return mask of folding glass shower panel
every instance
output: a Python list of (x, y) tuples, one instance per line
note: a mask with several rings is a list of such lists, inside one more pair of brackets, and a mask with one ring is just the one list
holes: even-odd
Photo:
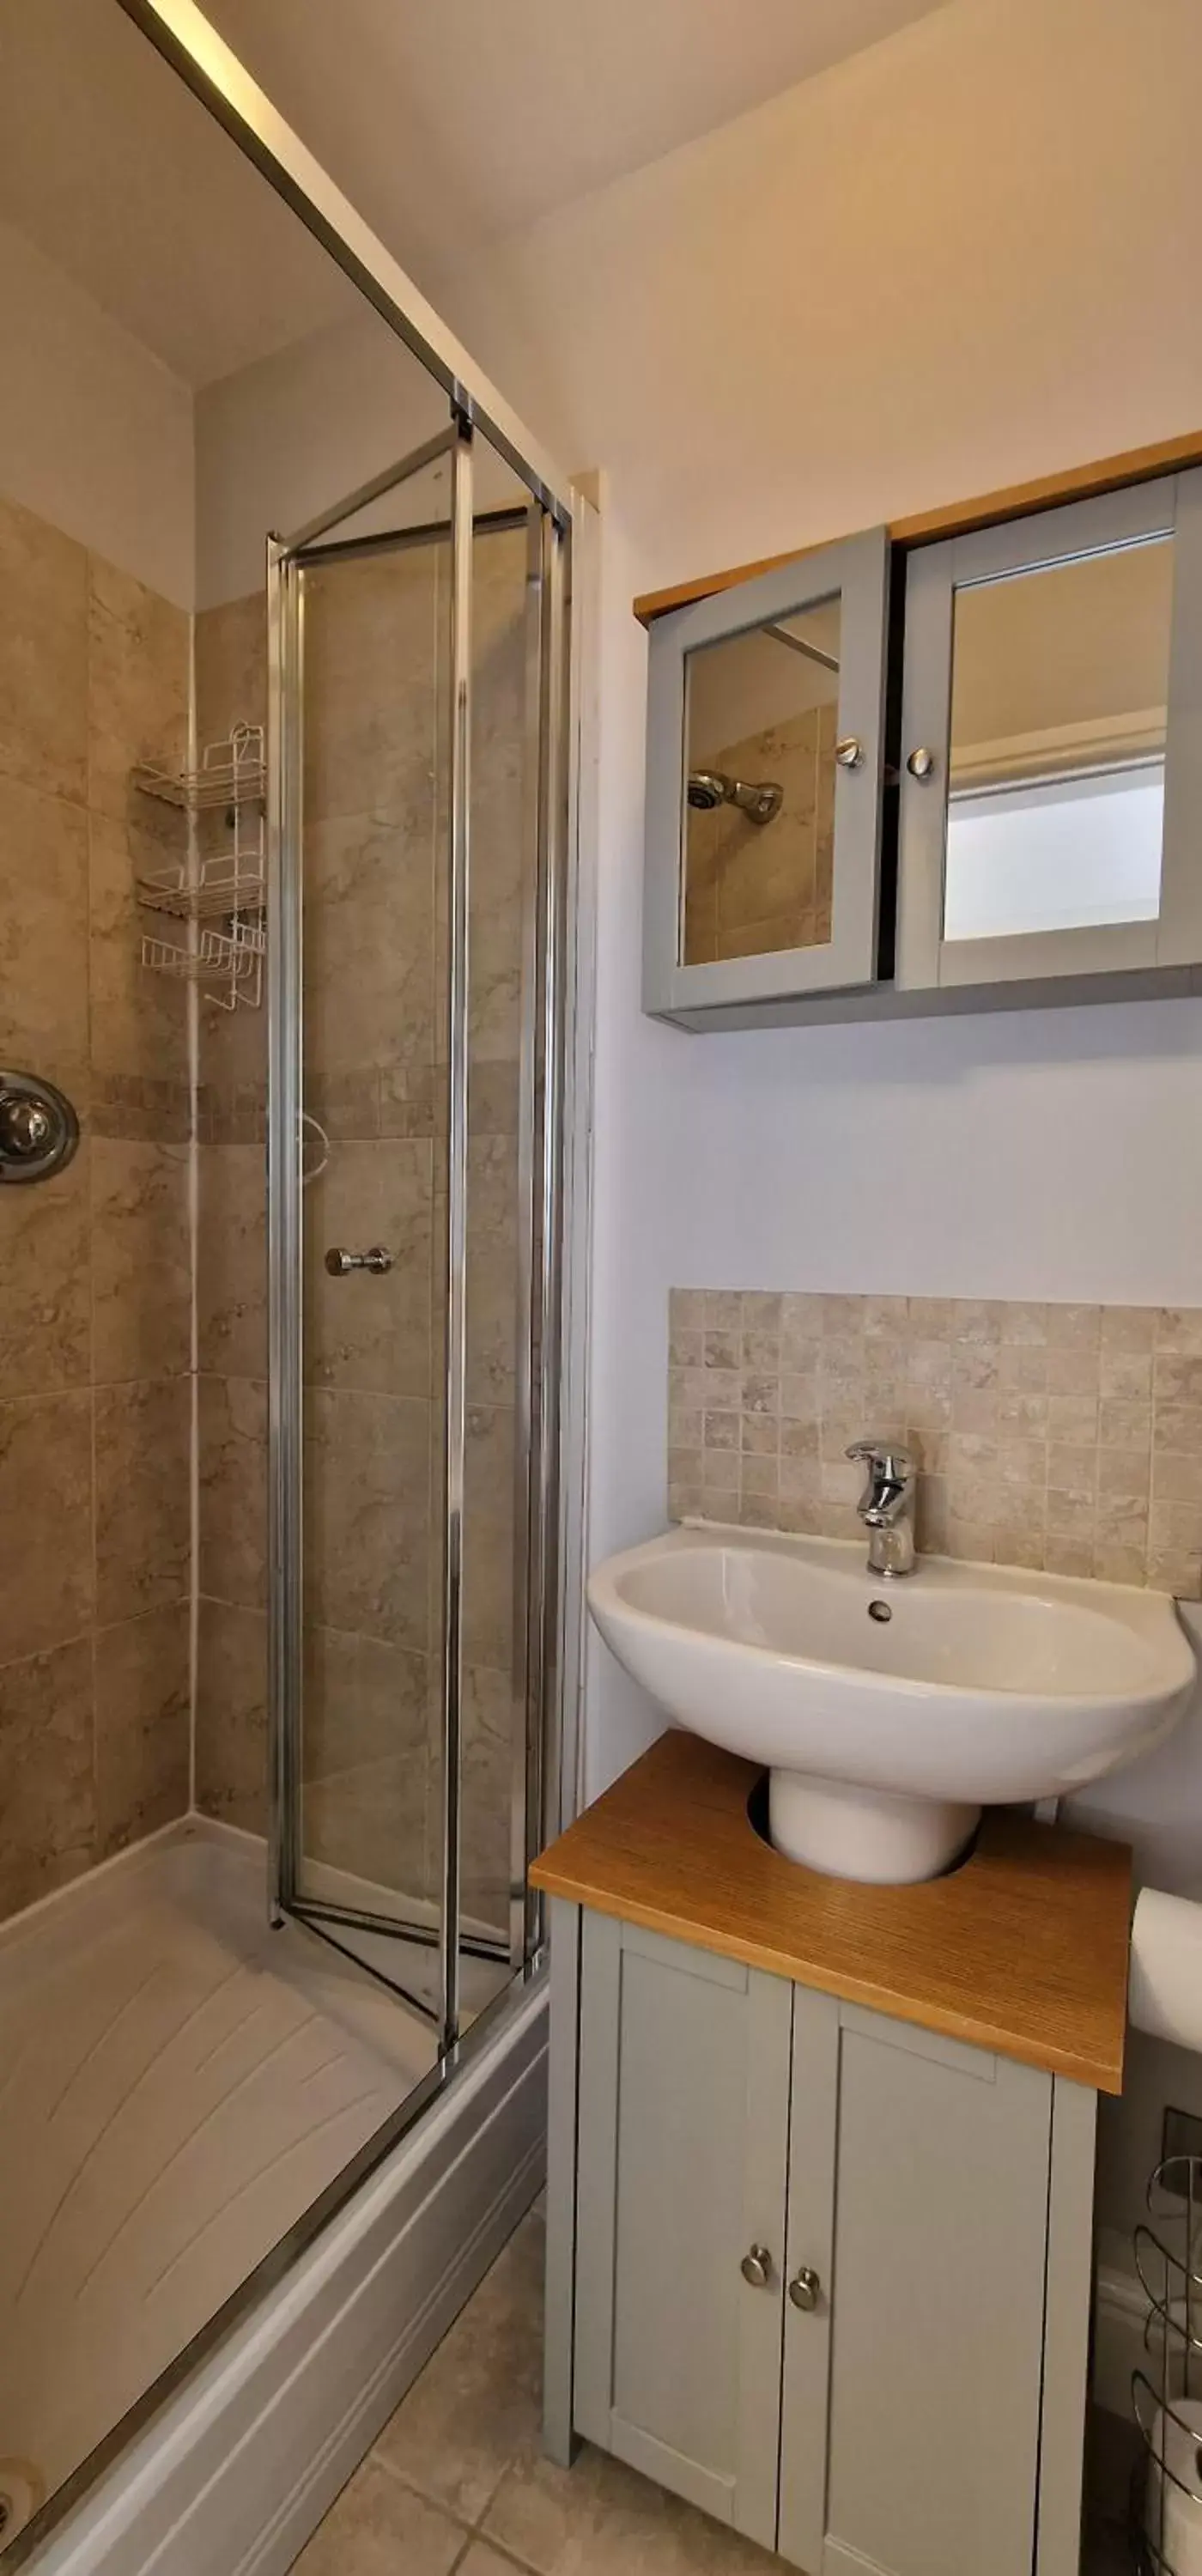
[(488, 444), (454, 420), (447, 433), (271, 555), (275, 900), (272, 1002), (271, 1187), (274, 1894), (279, 1909), (299, 1913), (430, 2013), (445, 2046), (528, 1957), (533, 1935), (525, 1868), (540, 1835), (554, 1411), (544, 1395), (556, 1337), (548, 1328), (548, 1246), (557, 1241), (556, 1086), (546, 1069), (558, 1046), (551, 816), (563, 706), (554, 678), (562, 626), (560, 532)]

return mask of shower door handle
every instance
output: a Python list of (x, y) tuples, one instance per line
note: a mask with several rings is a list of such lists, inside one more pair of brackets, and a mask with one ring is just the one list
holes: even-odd
[(387, 1273), (393, 1267), (393, 1254), (386, 1246), (377, 1245), (358, 1253), (341, 1246), (331, 1246), (325, 1253), (325, 1268), (333, 1277), (343, 1276), (356, 1271), (364, 1271), (377, 1275)]

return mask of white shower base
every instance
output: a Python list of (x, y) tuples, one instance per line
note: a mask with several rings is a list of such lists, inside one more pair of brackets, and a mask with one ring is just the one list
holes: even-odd
[(265, 1920), (261, 1846), (194, 1818), (64, 1891), (0, 1931), (0, 2460), (23, 2464), (36, 2489), (49, 2492), (70, 2474), (434, 2065), (432, 2026), (313, 1935), (291, 1924), (273, 1932)]

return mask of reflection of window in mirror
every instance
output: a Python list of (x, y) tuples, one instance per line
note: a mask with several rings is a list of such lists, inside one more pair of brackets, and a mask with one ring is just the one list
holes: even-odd
[(837, 597), (759, 628), (695, 650), (688, 655), (686, 707), (687, 785), (682, 841), (681, 963), (691, 965), (828, 944), (831, 938), (835, 759), (839, 689), (840, 603)]
[(1159, 912), (1173, 548), (1167, 537), (958, 589), (955, 594), (949, 795), (944, 902), (944, 938), (962, 940), (1154, 920)]

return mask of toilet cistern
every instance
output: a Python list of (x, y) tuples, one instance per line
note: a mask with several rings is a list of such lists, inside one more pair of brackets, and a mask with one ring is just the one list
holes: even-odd
[(914, 1573), (916, 1560), (914, 1525), (917, 1471), (913, 1455), (903, 1447), (883, 1439), (863, 1438), (851, 1444), (845, 1453), (849, 1461), (865, 1463), (868, 1476), (856, 1510), (869, 1533), (868, 1572), (887, 1580)]

